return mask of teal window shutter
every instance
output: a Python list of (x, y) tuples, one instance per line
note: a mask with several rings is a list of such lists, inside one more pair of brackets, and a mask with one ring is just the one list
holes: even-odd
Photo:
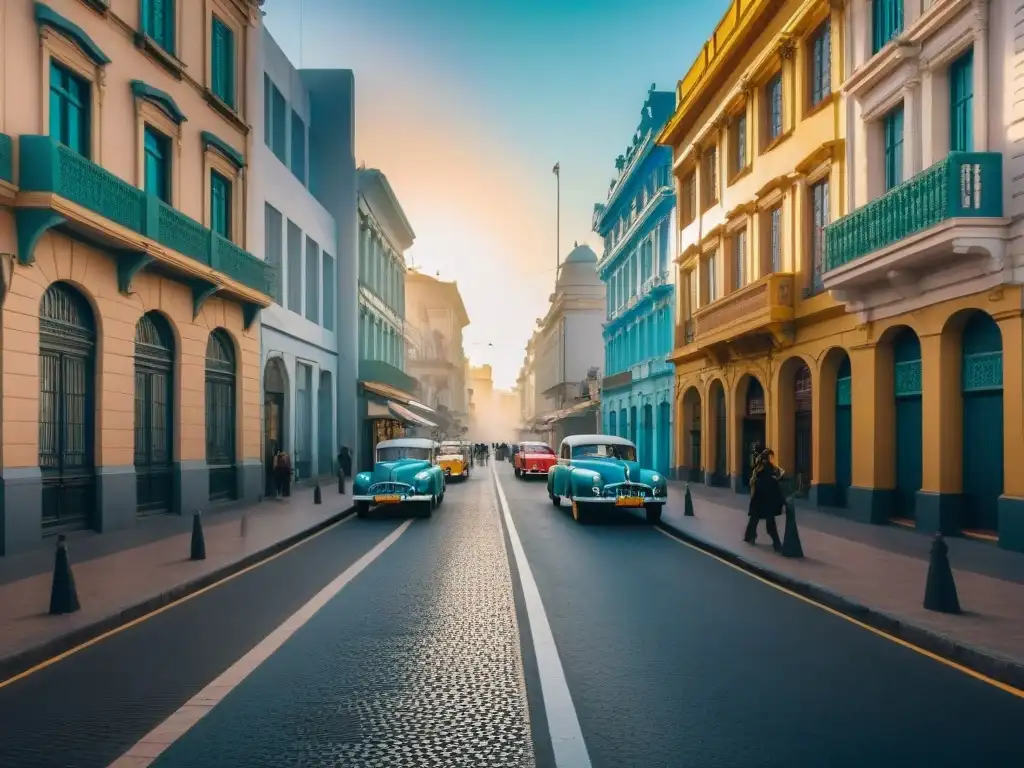
[(175, 9), (174, 0), (141, 0), (141, 11), (142, 29), (144, 33), (166, 51), (170, 53), (175, 53)]
[(212, 26), (211, 54), (212, 84), (213, 93), (231, 108), (235, 108), (235, 46), (234, 35), (231, 29), (215, 15)]
[(950, 65), (949, 71), (950, 91), (950, 151), (973, 151), (973, 47)]
[(885, 176), (886, 190), (892, 189), (903, 181), (903, 134), (904, 112), (902, 105), (885, 116), (883, 123), (885, 155)]
[(872, 50), (875, 54), (891, 40), (903, 31), (903, 5), (902, 0), (872, 0)]
[(90, 95), (90, 84), (67, 69), (51, 60), (50, 75), (50, 136), (84, 157), (90, 157), (90, 116), (91, 112)]
[(170, 175), (169, 171), (170, 161), (170, 139), (147, 124), (144, 130), (145, 182), (145, 189), (147, 193), (154, 195), (164, 202), (170, 204)]
[(231, 181), (215, 171), (211, 171), (211, 229), (226, 239), (231, 239)]

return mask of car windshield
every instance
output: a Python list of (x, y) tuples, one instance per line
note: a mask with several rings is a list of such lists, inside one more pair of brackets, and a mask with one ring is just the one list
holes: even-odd
[(554, 455), (553, 449), (549, 446), (545, 444), (533, 443), (523, 444), (523, 451), (527, 453), (536, 454)]
[(451, 442), (446, 442), (441, 444), (440, 450), (442, 454), (462, 454), (462, 447), (459, 443)]
[(402, 459), (430, 460), (431, 456), (430, 448), (410, 446), (390, 446), (377, 449), (377, 462), (388, 461), (396, 461)]
[(632, 445), (612, 444), (583, 444), (572, 447), (572, 458), (588, 458), (592, 457), (603, 458), (614, 458), (629, 461), (636, 461), (636, 450)]

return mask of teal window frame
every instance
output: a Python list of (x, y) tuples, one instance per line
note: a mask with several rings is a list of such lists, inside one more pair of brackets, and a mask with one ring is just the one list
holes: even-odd
[(50, 68), (49, 121), (50, 136), (85, 158), (89, 158), (91, 154), (91, 83), (67, 67), (51, 59)]
[(230, 241), (232, 235), (232, 181), (218, 171), (211, 171), (210, 182), (210, 225), (210, 229)]
[(815, 107), (831, 94), (831, 37), (830, 20), (825, 20), (813, 35), (811, 46), (811, 108)]
[(175, 0), (140, 0), (140, 16), (142, 30), (144, 34), (168, 53), (175, 54), (176, 15)]
[(166, 204), (171, 205), (171, 142), (170, 138), (147, 123), (144, 128), (144, 183), (146, 192), (155, 196)]
[(903, 151), (904, 129), (904, 108), (902, 104), (888, 113), (883, 119), (884, 151), (885, 188), (886, 192), (903, 182)]
[(950, 126), (949, 141), (950, 151), (973, 152), (973, 46), (949, 66), (950, 100)]
[(772, 142), (781, 136), (784, 130), (782, 72), (780, 71), (769, 80), (766, 87), (766, 91), (768, 107), (768, 141)]
[(231, 27), (214, 14), (212, 19), (211, 32), (211, 90), (213, 94), (231, 109), (235, 109), (236, 85), (236, 70), (235, 35)]
[(903, 31), (904, 18), (903, 5), (903, 0), (872, 0), (872, 54), (879, 52), (884, 46)]

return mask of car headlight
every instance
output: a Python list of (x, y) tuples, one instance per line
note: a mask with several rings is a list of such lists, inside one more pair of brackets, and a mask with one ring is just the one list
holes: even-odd
[(655, 483), (659, 482), (660, 478), (659, 475), (655, 474), (652, 477), (652, 482)]
[(421, 481), (424, 480), (428, 479), (429, 475), (429, 473), (425, 471), (422, 471), (416, 475), (416, 479)]
[(595, 485), (592, 489), (593, 494), (596, 496), (600, 496), (601, 494), (601, 488)]

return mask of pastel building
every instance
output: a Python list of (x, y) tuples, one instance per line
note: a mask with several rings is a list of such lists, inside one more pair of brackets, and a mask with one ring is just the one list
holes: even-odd
[(0, 312), (2, 320), (2, 505), (0, 509), (0, 554), (28, 548), (47, 534), (77, 528), (105, 531), (134, 526), (139, 515), (164, 512), (188, 514), (224, 499), (258, 499), (261, 493), (260, 310), (270, 305), (275, 271), (251, 253), (247, 204), (251, 153), (247, 130), (258, 111), (259, 82), (248, 75), (262, 26), (258, 3), (238, 0), (164, 6), (165, 15), (141, 15), (138, 2), (87, 3), (8, 0), (1, 20), (0, 79), (9, 84), (0, 97)]
[(336, 100), (342, 115), (351, 114), (352, 76), (348, 71), (309, 73), (295, 68), (265, 28), (260, 41), (260, 118), (253, 125), (251, 207), (253, 239), (275, 270), (274, 302), (262, 315), (263, 452), (267, 493), (272, 487), (271, 463), (276, 449), (288, 452), (300, 480), (334, 472), (338, 447), (339, 351), (352, 341), (350, 324), (339, 326), (339, 295), (347, 295), (350, 303), (355, 285), (341, 277), (353, 268), (353, 217), (343, 215), (340, 201), (325, 193), (321, 170), (325, 151), (343, 160), (332, 168), (332, 183), (354, 184), (353, 133), (344, 129), (352, 121), (323, 124), (323, 101)]
[(602, 385), (602, 421), (605, 432), (634, 440), (641, 464), (668, 474), (673, 465), (672, 435), (674, 391), (674, 366), (665, 359), (673, 347), (674, 315), (675, 198), (671, 172), (672, 150), (656, 144), (657, 136), (675, 108), (675, 93), (654, 90), (653, 85), (641, 110), (641, 120), (625, 153), (616, 158), (617, 177), (610, 183), (606, 203), (595, 205), (593, 227), (605, 243), (596, 272), (605, 285), (604, 362), (605, 374)]

